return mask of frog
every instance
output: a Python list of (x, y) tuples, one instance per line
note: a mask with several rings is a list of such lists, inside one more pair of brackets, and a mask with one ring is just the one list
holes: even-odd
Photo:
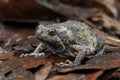
[(43, 56), (46, 54), (40, 51), (47, 48), (48, 49), (54, 54), (67, 59), (71, 58), (75, 58), (74, 59), (73, 61), (67, 61), (70, 63), (60, 63), (63, 65), (72, 66), (76, 66), (80, 65), (84, 58), (87, 57), (91, 58), (95, 56), (98, 56), (103, 54), (105, 49), (104, 43), (104, 39), (91, 28), (91, 27), (84, 23), (79, 21), (71, 20), (69, 20), (61, 23), (57, 23), (45, 25), (41, 24), (36, 28), (36, 32), (35, 34), (36, 36), (41, 42), (34, 51), (34, 52), (29, 55), (34, 56)]

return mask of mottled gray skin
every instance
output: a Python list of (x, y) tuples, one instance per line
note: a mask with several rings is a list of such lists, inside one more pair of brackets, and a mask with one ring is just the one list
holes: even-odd
[(36, 31), (36, 35), (45, 46), (45, 47), (49, 47), (46, 49), (50, 49), (53, 53), (54, 54), (58, 55), (58, 56), (67, 58), (74, 57), (75, 59), (71, 65), (74, 66), (76, 66), (80, 64), (82, 60), (86, 57), (92, 57), (98, 53), (98, 54), (102, 54), (103, 52), (103, 51), (99, 53), (103, 47), (104, 41), (101, 37), (94, 32), (89, 26), (81, 22), (73, 21), (69, 21), (61, 23), (60, 23), (48, 25), (47, 26), (41, 25), (38, 26)]

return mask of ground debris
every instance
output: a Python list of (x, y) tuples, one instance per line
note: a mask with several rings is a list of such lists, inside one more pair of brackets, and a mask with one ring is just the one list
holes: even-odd
[[(0, 80), (119, 80), (120, 78), (120, 45), (120, 0), (24, 0), (26, 1), (20, 0), (0, 0)], [(20, 57), (21, 54), (29, 54), (33, 52), (36, 47), (40, 42), (39, 39), (36, 38), (35, 33), (36, 27), (39, 24), (49, 25), (50, 24), (64, 22), (68, 20), (75, 20), (80, 21), (85, 23), (95, 30), (95, 32), (102, 36), (105, 40), (105, 50), (104, 55), (101, 56), (97, 56), (90, 59), (86, 59), (84, 60), (82, 65), (77, 66), (73, 67), (60, 67), (55, 64), (58, 63), (62, 63), (60, 62), (67, 63), (66, 58), (62, 58), (58, 56), (53, 54), (52, 53), (52, 56), (50, 51), (45, 51), (46, 55), (47, 56), (41, 57), (34, 57), (30, 56), (26, 57)]]
[[(118, 16), (118, 14), (117, 9), (115, 5), (115, 1), (113, 0), (102, 0), (100, 1), (96, 0), (92, 0), (86, 1), (88, 0), (83, 0), (84, 4), (85, 2), (84, 6), (87, 5), (85, 6), (92, 7), (97, 7), (102, 9), (104, 13), (105, 12), (108, 16), (109, 15), (116, 17)], [(107, 4), (106, 5), (106, 3), (107, 3)]]
[(27, 57), (25, 58), (20, 58), (20, 60), (22, 60), (24, 64), (25, 65), (21, 67), (24, 69), (26, 69), (37, 68), (38, 66), (46, 64), (46, 60), (44, 59), (45, 60), (38, 58), (31, 57)]
[(22, 61), (18, 60), (20, 59), (13, 58), (11, 58), (3, 62), (0, 66), (0, 75), (3, 77), (1, 78), (5, 77), (3, 78), (7, 77), (7, 76), (9, 73), (10, 72), (17, 68), (18, 67), (23, 65)]
[(48, 76), (52, 67), (52, 65), (49, 61), (48, 63), (35, 73), (35, 80), (46, 80), (46, 79)]
[(19, 69), (14, 70), (11, 74), (12, 75), (9, 75), (8, 79), (11, 80), (35, 80), (33, 74), (30, 72), (25, 70)]
[[(75, 73), (65, 74), (58, 75), (50, 78), (46, 80), (61, 80), (59, 79), (66, 80), (96, 80), (102, 73), (102, 71), (96, 71), (94, 72), (88, 73), (84, 74), (84, 73), (79, 74)], [(91, 73), (92, 73), (92, 74), (91, 75)]]
[(119, 53), (113, 53), (111, 54), (106, 54), (102, 56), (98, 56), (91, 59), (92, 60), (87, 61), (85, 65), (81, 65), (76, 67), (69, 68), (63, 69), (65, 68), (61, 69), (58, 69), (58, 72), (63, 72), (64, 73), (76, 70), (93, 70), (91, 69), (96, 70), (109, 70), (110, 69), (119, 68), (120, 66), (119, 62), (120, 64), (120, 58), (118, 57), (120, 57)]
[[(112, 54), (106, 54), (102, 56), (95, 57), (88, 61), (87, 61), (85, 65), (81, 65), (76, 67), (69, 68), (57, 69), (58, 72), (62, 73), (66, 73), (76, 71), (81, 71), (79, 72), (83, 71), (81, 72), (85, 71), (89, 72), (90, 71), (91, 72), (97, 70), (97, 71), (102, 70), (103, 71), (103, 75), (102, 73), (98, 80), (105, 80), (110, 79), (113, 75), (118, 69), (120, 67), (119, 63), (120, 65), (120, 58), (118, 57), (120, 57), (119, 53), (114, 53)], [(108, 74), (109, 72), (109, 76)]]

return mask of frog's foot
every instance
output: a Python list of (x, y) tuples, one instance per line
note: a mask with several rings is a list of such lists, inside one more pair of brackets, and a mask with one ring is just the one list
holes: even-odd
[(27, 52), (26, 54), (22, 54), (18, 57), (26, 57), (30, 55), (28, 54)]
[(68, 59), (65, 61), (69, 64), (73, 64), (73, 62)]
[(98, 56), (102, 56), (103, 55), (105, 50), (105, 46), (103, 46), (103, 47), (94, 57)]
[(45, 53), (30, 53), (29, 56), (40, 57), (46, 56), (45, 55)]
[(54, 63), (58, 66), (61, 67), (68, 67), (72, 66), (72, 62), (71, 61), (67, 59), (66, 61), (67, 63), (62, 62), (58, 63)]
[(62, 67), (68, 67), (72, 66), (72, 65), (65, 63), (61, 62), (59, 63), (55, 63), (57, 66)]
[(45, 53), (29, 53), (31, 54), (25, 53), (27, 54), (21, 54), (20, 57), (24, 57), (31, 56), (37, 57), (41, 57), (45, 55)]

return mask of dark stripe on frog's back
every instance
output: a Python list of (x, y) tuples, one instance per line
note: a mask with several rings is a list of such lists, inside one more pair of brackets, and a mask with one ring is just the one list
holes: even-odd
[[(75, 28), (75, 26), (73, 26), (73, 24), (77, 24), (72, 22), (73, 24), (71, 24), (71, 20), (70, 23), (69, 22), (64, 22), (65, 23), (55, 24), (53, 26), (57, 30), (57, 33), (63, 41), (64, 43), (67, 43), (68, 41), (73, 39), (74, 40), (74, 38), (76, 38), (76, 36), (70, 36), (70, 34), (67, 35), (67, 33), (66, 32), (68, 32), (68, 31), (71, 32), (72, 35), (77, 34), (78, 31), (79, 31), (79, 28)], [(58, 30), (61, 29), (62, 30), (62, 28), (66, 28), (67, 30), (63, 31)], [(75, 20), (74, 22), (76, 22)], [(79, 23), (77, 22), (77, 23)], [(76, 32), (76, 33), (75, 33)]]

